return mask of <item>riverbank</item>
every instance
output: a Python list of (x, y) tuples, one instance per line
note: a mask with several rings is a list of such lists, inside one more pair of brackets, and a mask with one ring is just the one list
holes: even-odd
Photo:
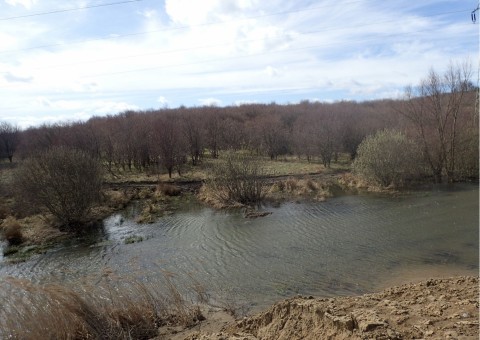
[(468, 276), (457, 277), (430, 279), (391, 287), (377, 293), (354, 296), (329, 298), (297, 297), (279, 302), (262, 312), (236, 321), (219, 312), (206, 314), (206, 320), (191, 329), (184, 330), (163, 328), (160, 336), (154, 339), (193, 339), (245, 339), (249, 340), (260, 339), (268, 340), (323, 339), (439, 339), (478, 339), (479, 333), (479, 285), (478, 277)]
[[(104, 189), (102, 193), (102, 199), (92, 210), (90, 217), (91, 221), (85, 225), (85, 232), (100, 225), (104, 219), (134, 203), (138, 205), (138, 215), (136, 221), (142, 224), (155, 222), (159, 217), (173, 213), (183, 204), (196, 199), (216, 209), (233, 208), (243, 208), (241, 204), (227, 204), (213, 200), (213, 195), (209, 193), (200, 175), (194, 178), (184, 178), (180, 177), (169, 180), (163, 178), (123, 177), (119, 177), (114, 181), (104, 183)], [(5, 231), (13, 224), (21, 237), (15, 245), (3, 247), (3, 255), (14, 262), (24, 261), (34, 254), (42, 253), (53, 246), (71, 237), (70, 233), (62, 230), (62, 226), (56, 224), (55, 219), (47, 213), (33, 213), (30, 207), (26, 208), (15, 202), (13, 194), (9, 193), (0, 199), (0, 240)], [(301, 172), (308, 169), (295, 169), (300, 173), (285, 174), (264, 177), (268, 187), (266, 198), (270, 203), (291, 200), (308, 200), (323, 201), (328, 197), (332, 196), (331, 187), (338, 187), (338, 178), (347, 171), (343, 169), (324, 169), (318, 172)], [(258, 217), (257, 212), (245, 215)]]

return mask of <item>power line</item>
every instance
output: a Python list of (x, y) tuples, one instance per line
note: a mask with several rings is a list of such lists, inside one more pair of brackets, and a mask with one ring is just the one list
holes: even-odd
[[(209, 26), (229, 23), (233, 22), (251, 20), (265, 17), (281, 15), (301, 12), (310, 11), (333, 6), (335, 5), (329, 5), (327, 6), (319, 6), (296, 10), (278, 12), (255, 16), (245, 18), (237, 20), (221, 21), (212, 22), (195, 25), (189, 25), (174, 27), (164, 28), (157, 30), (120, 34), (113, 36), (108, 36), (99, 38), (82, 40), (76, 42), (60, 43), (41, 45), (21, 49), (7, 50), (0, 51), (1, 54), (45, 48), (81, 44), (91, 42), (116, 39), (162, 32), (190, 29), (191, 28)], [(441, 12), (428, 15), (424, 15), (424, 17), (431, 17), (443, 15), (469, 12), (469, 10), (459, 10), (455, 11)], [(395, 22), (397, 20), (387, 20), (378, 22), (354, 26), (357, 27), (361, 27), (375, 24), (379, 24), (391, 22)], [(362, 2), (357, 0), (343, 3), (341, 4), (348, 4)], [(142, 1), (144, 0), (135, 0), (133, 1), (128, 1), (126, 2)], [(339, 28), (344, 29), (351, 28), (351, 25), (346, 28)]]
[[(281, 54), (313, 49), (335, 45), (336, 44), (319, 44), (321, 45), (316, 45), (292, 48), (286, 50), (272, 51), (251, 54), (224, 58), (211, 59), (194, 62), (173, 64), (136, 69), (127, 70), (82, 76), (81, 78), (88, 78), (99, 77), (132, 73), (149, 71), (185, 66), (205, 64), (230, 61), (273, 54)], [(412, 33), (421, 33), (425, 32), (436, 31), (436, 28), (432, 28), (414, 32), (402, 33), (398, 33), (386, 35), (382, 35), (381, 38), (384, 38), (397, 36), (408, 35), (411, 37)], [(358, 40), (354, 43), (360, 44), (372, 41), (377, 41), (379, 37), (373, 37), (370, 39)], [(337, 42), (337, 44), (342, 44), (342, 42)]]
[(93, 5), (79, 7), (67, 9), (54, 10), (45, 12), (41, 12), (28, 14), (16, 16), (0, 18), (0, 21), (4, 21), (23, 18), (39, 16), (55, 14), (88, 9), (103, 7), (111, 6), (120, 5), (136, 2), (145, 1), (143, 0), (126, 0), (128, 1), (123, 1), (108, 3)]
[[(103, 37), (92, 39), (81, 40), (76, 42), (64, 43), (59, 43), (35, 46), (27, 48), (0, 51), (0, 53), (7, 53), (21, 51), (51, 47), (79, 44), (88, 42), (108, 40), (147, 34), (180, 30), (184, 30), (192, 28), (224, 24), (233, 22), (244, 21), (261, 18), (280, 15), (302, 12), (316, 10), (318, 9), (336, 6), (338, 4), (332, 4), (330, 5), (318, 6), (294, 10), (270, 13), (238, 19), (233, 20), (217, 21), (210, 22), (193, 25), (185, 25), (181, 26), (164, 28), (156, 30), (129, 33)], [(361, 0), (355, 0), (342, 3), (342, 5), (346, 5), (360, 2), (364, 2)], [(137, 0), (142, 1), (144, 0)]]
[[(74, 63), (58, 65), (46, 67), (31, 69), (35, 71), (59, 68), (94, 63), (135, 58), (177, 53), (224, 46), (242, 43), (248, 43), (266, 40), (264, 37), (259, 39), (250, 39), (231, 42), (232, 41), (186, 48), (181, 48), (151, 53), (147, 53), (124, 56), (121, 56), (109, 58), (95, 59)], [(410, 37), (415, 34), (434, 31), (438, 28), (430, 28), (423, 30), (413, 31), (402, 33), (398, 33), (376, 36), (369, 39), (364, 39), (359, 41), (355, 41), (356, 44), (368, 42), (384, 38), (407, 35)], [(305, 32), (301, 32), (302, 35), (309, 35), (324, 32), (331, 29), (325, 29), (319, 30)], [(325, 44), (321, 45), (317, 45), (305, 48), (307, 49), (332, 46), (332, 44)], [(164, 67), (172, 67), (189, 65), (191, 64), (180, 64), (176, 65), (170, 65)], [(283, 51), (274, 51), (270, 52), (266, 52), (266, 54), (270, 53), (285, 52)], [(0, 72), (0, 74), (6, 74), (9, 72)], [(337, 44), (341, 44), (344, 42), (337, 42)], [(127, 72), (136, 72), (134, 71), (124, 71)], [(250, 56), (242, 56), (246, 58)], [(239, 57), (231, 57), (235, 59)], [(220, 59), (223, 61), (229, 58), (225, 59)], [(304, 47), (299, 49), (305, 49)], [(199, 63), (205, 63), (204, 61)]]
[[(188, 63), (172, 64), (139, 69), (126, 70), (85, 76), (81, 78), (88, 78), (100, 76), (104, 76), (140, 72), (162, 69), (173, 67), (185, 66), (218, 62), (241, 59), (271, 54), (287, 53), (296, 51), (305, 50), (344, 44), (344, 42), (337, 41), (338, 43), (314, 45), (305, 47), (291, 48), (287, 50), (282, 50), (263, 52), (254, 54), (212, 59)], [(184, 48), (170, 50), (166, 50), (158, 52), (116, 57), (91, 60), (80, 62), (32, 69), (32, 71), (38, 71), (92, 63), (105, 62), (133, 58), (183, 52), (228, 45), (239, 43), (245, 43), (265, 40), (265, 38), (260, 39), (250, 39), (239, 41)], [(411, 38), (413, 34), (435, 31), (438, 29), (434, 27), (428, 29), (398, 33), (377, 35), (369, 39), (355, 40), (352, 44), (359, 44), (390, 37), (399, 37), (407, 35)], [(324, 28), (324, 29), (305, 32), (301, 32), (302, 35), (306, 35), (348, 28), (338, 28), (334, 29)], [(356, 26), (358, 27), (372, 25), (384, 22), (379, 22)], [(0, 72), (0, 74), (8, 74), (8, 72)], [(352, 42), (347, 44), (351, 46)]]

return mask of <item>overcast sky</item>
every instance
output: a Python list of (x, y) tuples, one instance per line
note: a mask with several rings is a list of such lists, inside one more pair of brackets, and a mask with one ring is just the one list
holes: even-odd
[(405, 86), (418, 83), (432, 67), (441, 72), (450, 62), (470, 59), (475, 69), (475, 84), (479, 53), (479, 24), (473, 24), (469, 15), (479, 2), (471, 0), (316, 0), (143, 0), (135, 1), (101, 0), (0, 0), (0, 121), (7, 121), (23, 127), (62, 121), (85, 120), (92, 116), (115, 114), (128, 109), (139, 110), (164, 107), (215, 105), (223, 106), (254, 102), (263, 103), (294, 103), (304, 100), (316, 101), (357, 100), (396, 98), (401, 95)]

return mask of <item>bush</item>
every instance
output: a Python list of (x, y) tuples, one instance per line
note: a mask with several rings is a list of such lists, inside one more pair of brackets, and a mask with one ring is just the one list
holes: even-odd
[(373, 135), (367, 136), (358, 147), (357, 156), (353, 165), (355, 173), (363, 177), (369, 182), (373, 182), (385, 187), (390, 185), (399, 186), (405, 185), (409, 181), (419, 176), (421, 172), (421, 154), (419, 149), (415, 143), (407, 139), (405, 135), (398, 131), (392, 130), (382, 130)]
[(42, 207), (46, 209), (59, 220), (62, 225), (71, 228), (77, 227), (87, 222), (92, 206), (101, 199), (102, 171), (100, 163), (83, 151), (61, 147), (56, 147), (41, 153), (25, 161), (17, 173), (15, 185), (17, 189), (17, 200)]
[(12, 217), (7, 217), (2, 224), (3, 234), (9, 245), (18, 245), (22, 243), (23, 241), (23, 235), (21, 230), (21, 226), (16, 219)]
[(225, 161), (212, 167), (212, 176), (208, 183), (213, 194), (221, 201), (231, 203), (239, 203), (249, 205), (257, 203), (263, 200), (265, 196), (265, 184), (264, 172), (258, 163), (253, 158), (244, 155), (228, 154)]
[(177, 186), (170, 184), (166, 183), (162, 183), (157, 186), (157, 191), (163, 193), (163, 195), (168, 196), (179, 196), (181, 193), (181, 189)]

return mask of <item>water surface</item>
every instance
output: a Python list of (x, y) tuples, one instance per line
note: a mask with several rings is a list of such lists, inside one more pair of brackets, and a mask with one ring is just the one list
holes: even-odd
[[(478, 274), (479, 241), (478, 222), (478, 187), (474, 185), (461, 185), (454, 188), (447, 187), (392, 197), (373, 195), (348, 195), (331, 198), (325, 202), (285, 203), (278, 207), (264, 207), (273, 214), (259, 219), (244, 219), (241, 211), (231, 212), (216, 211), (198, 204), (193, 204), (173, 215), (161, 218), (157, 223), (146, 225), (136, 224), (133, 219), (119, 213), (105, 220), (105, 229), (93, 240), (73, 241), (23, 263), (12, 266), (0, 261), (0, 276), (10, 275), (29, 278), (38, 282), (57, 281), (98, 280), (106, 270), (151, 280), (166, 271), (185, 276), (190, 275), (206, 286), (211, 296), (232, 297), (259, 307), (295, 294), (321, 295), (326, 296), (362, 293), (372, 291), (386, 278), (409, 268), (425, 272), (453, 268), (466, 273)], [(144, 241), (126, 245), (124, 240), (131, 235), (143, 236)]]

